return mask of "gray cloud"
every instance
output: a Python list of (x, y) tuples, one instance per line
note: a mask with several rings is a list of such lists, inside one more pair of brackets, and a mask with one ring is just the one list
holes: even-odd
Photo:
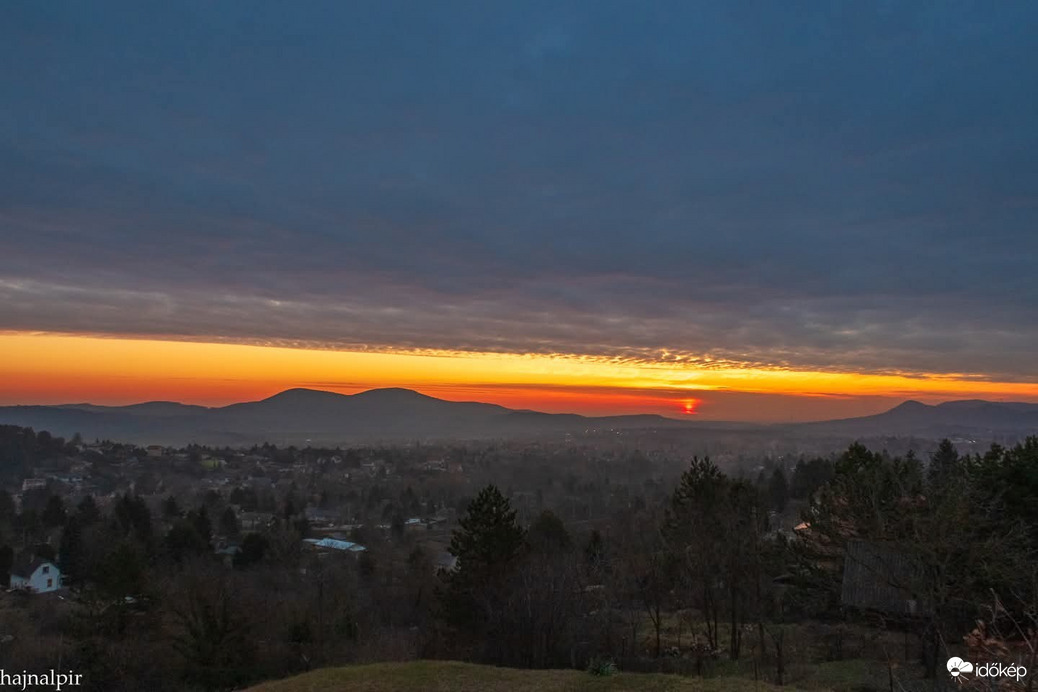
[(0, 59), (8, 75), (0, 90), (0, 328), (145, 334), (366, 348), (432, 348), (579, 353), (656, 360), (663, 350), (735, 361), (832, 369), (959, 372), (1033, 380), (1033, 344), (1038, 342), (1038, 284), (1032, 276), (1038, 249), (1038, 48), (1033, 40), (1038, 13), (1029, 3), (798, 7), (747, 2), (716, 5), (672, 4), (481, 4), (186, 4), (143, 12), (134, 3), (17, 5), (0, 10)]

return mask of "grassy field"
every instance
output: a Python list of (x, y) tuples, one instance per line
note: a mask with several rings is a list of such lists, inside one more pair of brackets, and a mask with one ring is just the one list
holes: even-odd
[(419, 661), (404, 663), (381, 663), (320, 670), (284, 680), (270, 682), (251, 688), (251, 692), (327, 692), (342, 690), (353, 692), (589, 692), (607, 691), (756, 692), (772, 692), (778, 688), (765, 684), (757, 685), (751, 680), (732, 678), (697, 679), (655, 674), (620, 673), (607, 677), (597, 677), (585, 672), (570, 670), (520, 670), (454, 662)]
[(250, 692), (328, 692), (340, 690), (355, 692), (526, 692), (672, 691), (681, 692), (771, 692), (794, 689), (845, 692), (867, 689), (885, 689), (886, 672), (860, 661), (823, 664), (813, 668), (809, 676), (782, 688), (738, 676), (701, 678), (639, 673), (618, 673), (609, 677), (596, 677), (586, 672), (571, 670), (521, 670), (444, 661), (419, 661), (404, 663), (384, 663), (325, 669), (283, 680), (268, 682), (252, 688)]

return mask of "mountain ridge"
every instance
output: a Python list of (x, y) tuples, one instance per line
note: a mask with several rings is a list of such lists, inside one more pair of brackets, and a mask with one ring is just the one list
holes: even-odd
[(652, 414), (640, 414), (592, 417), (571, 413), (552, 414), (473, 401), (453, 402), (404, 388), (378, 388), (350, 394), (300, 387), (288, 389), (262, 399), (213, 408), (160, 400), (122, 406), (105, 406), (86, 403), (49, 406), (0, 406), (0, 424), (23, 425), (65, 436), (78, 432), (85, 438), (121, 439), (133, 442), (243, 444), (262, 442), (300, 442), (343, 443), (366, 441), (406, 441), (418, 439), (470, 439), (584, 432), (588, 430), (654, 429), (665, 428), (691, 431), (709, 429), (786, 431), (801, 434), (856, 438), (883, 435), (911, 435), (937, 437), (1038, 433), (1038, 404), (976, 400), (953, 401), (932, 405), (909, 399), (884, 412), (869, 416), (802, 423), (766, 424), (679, 420)]

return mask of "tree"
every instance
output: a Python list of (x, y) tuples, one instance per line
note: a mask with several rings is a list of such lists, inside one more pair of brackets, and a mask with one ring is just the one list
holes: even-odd
[(128, 540), (122, 540), (105, 555), (98, 566), (97, 575), (98, 585), (102, 592), (112, 597), (121, 599), (127, 596), (135, 596), (141, 594), (145, 587), (145, 558), (140, 549), (136, 544)]
[(250, 624), (238, 595), (240, 591), (225, 573), (217, 573), (204, 568), (193, 568), (183, 576), (167, 599), (176, 628), (173, 634), (173, 647), (183, 657), (187, 680), (207, 690), (236, 689), (253, 675), (254, 650), (248, 635)]
[(16, 515), (16, 506), (12, 497), (6, 490), (0, 489), (0, 525), (13, 522)]
[(211, 549), (211, 545), (204, 535), (200, 532), (196, 523), (186, 519), (182, 519), (176, 522), (167, 533), (165, 539), (165, 548), (170, 559), (177, 564), (182, 563), (189, 556), (197, 556), (207, 554)]
[(798, 572), (798, 582), (812, 608), (835, 612), (839, 605), (844, 560), (847, 544), (852, 539), (886, 542), (896, 541), (911, 531), (914, 514), (923, 504), (921, 470), (916, 459), (891, 458), (881, 453), (873, 453), (860, 443), (854, 443), (835, 460), (833, 478), (814, 492), (812, 502), (805, 511), (803, 517), (810, 530), (800, 533), (793, 545), (793, 558)]
[(101, 513), (92, 495), (86, 495), (80, 502), (77, 507), (77, 514), (76, 518), (80, 525), (84, 527), (90, 526), (100, 521), (102, 517)]
[(671, 594), (678, 562), (676, 554), (670, 550), (660, 528), (661, 522), (651, 516), (634, 517), (624, 529), (617, 565), (623, 585), (626, 599), (638, 604), (649, 618), (654, 634), (654, 657), (659, 658), (661, 654), (663, 619)]
[(153, 537), (151, 513), (143, 499), (138, 496), (133, 496), (126, 494), (120, 497), (115, 504), (114, 511), (115, 518), (124, 535), (132, 534), (145, 546), (151, 546)]
[(188, 512), (185, 518), (192, 525), (194, 529), (204, 542), (207, 550), (211, 550), (212, 544), (212, 524), (209, 518), (208, 511), (205, 506), (201, 506), (198, 510)]
[(465, 572), (473, 575), (490, 572), (505, 566), (519, 554), (524, 542), (524, 533), (516, 520), (516, 512), (511, 507), (509, 502), (494, 485), (487, 485), (468, 507), (467, 514), (459, 520), (460, 528), (453, 531), (449, 552), (458, 558), (458, 574)]
[(7, 588), (9, 585), (10, 572), (13, 567), (14, 557), (14, 549), (9, 545), (0, 545), (0, 587)]
[(46, 528), (56, 528), (64, 524), (66, 517), (66, 512), (62, 498), (57, 495), (52, 495), (48, 498), (46, 506), (41, 516), (41, 520)]
[(724, 518), (726, 510), (728, 480), (710, 460), (696, 457), (684, 473), (674, 493), (665, 518), (664, 535), (670, 550), (677, 556), (682, 575), (682, 584), (688, 604), (701, 611), (705, 624), (708, 643), (713, 650), (718, 648), (719, 627), (723, 594), (720, 590), (716, 567), (725, 563), (725, 533)]
[(240, 535), (240, 528), (236, 513), (233, 508), (228, 506), (222, 513), (220, 517), (220, 528), (223, 535), (232, 540), (236, 540)]
[(767, 489), (768, 495), (768, 499), (771, 509), (780, 513), (784, 511), (788, 501), (789, 495), (789, 487), (784, 470), (780, 467), (776, 467), (773, 472), (769, 480)]
[(162, 504), (162, 510), (163, 518), (169, 521), (179, 518), (182, 514), (179, 506), (174, 496), (171, 495), (166, 497)]
[(947, 439), (943, 439), (940, 443), (937, 450), (930, 456), (930, 463), (927, 471), (928, 483), (931, 491), (938, 491), (950, 477), (961, 471), (960, 457), (954, 445)]
[(507, 599), (507, 581), (513, 572), (525, 542), (524, 532), (516, 520), (516, 513), (496, 486), (488, 485), (471, 503), (453, 533), (449, 551), (458, 558), (456, 570), (447, 575), (447, 592), (444, 599), (445, 619), (467, 635), (471, 642), (477, 643), (483, 647), (485, 656), (497, 663), (503, 659), (505, 651), (501, 643), (504, 633), (505, 603)]
[(59, 544), (58, 565), (61, 570), (64, 583), (76, 583), (84, 577), (83, 531), (83, 525), (74, 518), (66, 521)]
[(831, 479), (835, 472), (833, 463), (829, 460), (817, 458), (809, 461), (800, 460), (794, 468), (790, 491), (791, 497), (802, 500), (807, 498)]
[(235, 568), (245, 569), (262, 561), (266, 553), (269, 546), (269, 542), (266, 537), (262, 534), (251, 532), (244, 536), (239, 551), (233, 558), (233, 564)]
[(597, 529), (593, 529), (584, 550), (584, 555), (586, 566), (588, 573), (593, 575), (600, 571), (605, 561), (605, 546), (601, 534)]
[(730, 479), (709, 461), (695, 458), (674, 493), (664, 526), (664, 537), (681, 564), (684, 589), (690, 604), (699, 609), (705, 620), (708, 642), (713, 649), (719, 649), (720, 617), (726, 613), (729, 621), (729, 654), (732, 659), (740, 657), (743, 626), (756, 614), (758, 622), (761, 605), (761, 538), (765, 529), (766, 517), (757, 488), (748, 481)]
[[(920, 605), (927, 672), (932, 678), (943, 655), (940, 650), (943, 642), (960, 640), (975, 624), (981, 605), (989, 601), (991, 593), (1012, 595), (1017, 604), (1030, 602), (1035, 586), (1031, 571), (1035, 562), (1035, 545), (1029, 534), (1029, 515), (1038, 513), (1038, 473), (1033, 472), (1038, 456), (1028, 457), (1026, 442), (1010, 451), (994, 445), (983, 457), (961, 460), (950, 443), (942, 443), (931, 460), (930, 487), (924, 495), (921, 468), (912, 455), (901, 458), (871, 452), (859, 444), (852, 445), (835, 463), (835, 477), (815, 494), (815, 499), (805, 516), (810, 528), (800, 533), (793, 545), (803, 591), (827, 594), (830, 609), (834, 611), (841, 595), (841, 574), (848, 559), (863, 560), (847, 553), (851, 541), (869, 554), (880, 552), (892, 556), (891, 560), (869, 560), (868, 569), (878, 583), (889, 585)], [(1038, 453), (1038, 439), (1032, 449)]]
[(532, 550), (539, 553), (562, 553), (570, 551), (573, 546), (569, 535), (561, 519), (549, 510), (544, 510), (532, 523), (527, 533), (527, 541)]

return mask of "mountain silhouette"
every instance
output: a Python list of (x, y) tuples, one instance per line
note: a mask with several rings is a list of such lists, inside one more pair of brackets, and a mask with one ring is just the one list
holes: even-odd
[(671, 427), (685, 423), (653, 415), (592, 418), (573, 414), (552, 414), (513, 410), (496, 404), (447, 401), (402, 388), (375, 389), (351, 395), (299, 388), (287, 390), (262, 400), (209, 408), (165, 402), (153, 402), (117, 407), (77, 404), (50, 406), (0, 406), (0, 424), (22, 425), (64, 436), (80, 433), (85, 439), (107, 439), (180, 445), (192, 442), (230, 445), (269, 442), (281, 444), (336, 444), (354, 442), (395, 442), (428, 439), (471, 439), (519, 436), (600, 428)]
[(297, 387), (261, 400), (211, 408), (168, 402), (149, 402), (127, 406), (101, 406), (90, 404), (0, 407), (0, 424), (22, 425), (68, 437), (78, 432), (86, 439), (109, 439), (140, 443), (245, 445), (266, 442), (278, 444), (344, 444), (366, 442), (403, 442), (421, 440), (510, 438), (548, 434), (581, 433), (586, 431), (663, 428), (693, 430), (718, 429), (773, 430), (777, 434), (833, 436), (849, 439), (883, 436), (953, 437), (963, 436), (987, 439), (1000, 436), (1038, 433), (1038, 404), (974, 400), (949, 402), (933, 406), (909, 400), (883, 413), (859, 418), (771, 426), (678, 420), (655, 415), (638, 415), (595, 417), (516, 410), (489, 403), (447, 401), (407, 389), (395, 388), (375, 389), (349, 395)]
[(964, 436), (988, 439), (992, 436), (1033, 434), (1038, 432), (1038, 404), (1011, 402), (993, 402), (981, 400), (960, 400), (931, 405), (909, 400), (885, 412), (870, 416), (797, 425), (798, 429), (859, 437), (911, 435), (936, 438)]

